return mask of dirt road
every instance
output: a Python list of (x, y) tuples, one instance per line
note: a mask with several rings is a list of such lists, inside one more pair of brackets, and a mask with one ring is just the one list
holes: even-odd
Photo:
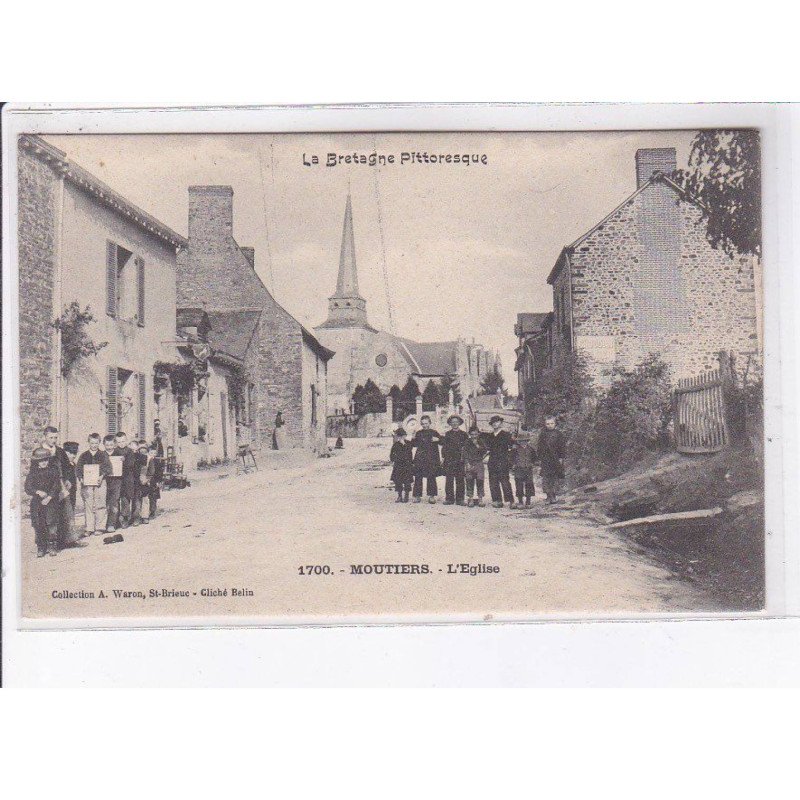
[[(538, 498), (530, 511), (421, 504), (396, 504), (388, 487), (387, 440), (350, 440), (329, 459), (312, 459), (297, 453), (270, 453), (258, 473), (209, 475), (186, 490), (164, 492), (163, 512), (153, 524), (124, 530), (124, 543), (104, 546), (101, 536), (90, 538), (88, 547), (37, 560), (29, 523), (23, 522), (23, 614), (30, 617), (195, 616), (292, 617), (465, 614), (496, 617), (537, 613), (611, 615), (644, 612), (716, 610), (713, 601), (630, 550), (615, 534), (566, 510), (549, 511)], [(379, 575), (373, 565), (409, 565), (392, 567)]]

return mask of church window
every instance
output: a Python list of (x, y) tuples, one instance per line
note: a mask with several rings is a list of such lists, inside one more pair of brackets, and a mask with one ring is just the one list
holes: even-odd
[(388, 359), (385, 353), (380, 353), (375, 357), (375, 362), (378, 367), (384, 367), (388, 364)]

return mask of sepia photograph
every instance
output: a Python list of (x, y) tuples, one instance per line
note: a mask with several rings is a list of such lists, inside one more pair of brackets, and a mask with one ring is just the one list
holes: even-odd
[(76, 622), (214, 619), (218, 624), (608, 618), (658, 614), (740, 614), (765, 610), (764, 430), (760, 132), (744, 128), (619, 131), (94, 134), (24, 133), (17, 138), (15, 187), (17, 280), (20, 611), (23, 621)]

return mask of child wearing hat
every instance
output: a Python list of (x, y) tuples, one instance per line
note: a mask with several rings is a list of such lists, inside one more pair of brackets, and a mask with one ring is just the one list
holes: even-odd
[(61, 491), (61, 471), (56, 461), (51, 458), (51, 453), (46, 447), (37, 447), (33, 452), (29, 471), (24, 484), (25, 492), (31, 496), (30, 510), (31, 518), (35, 533), (38, 558), (48, 554), (55, 555), (58, 551), (59, 495)]
[(463, 418), (456, 414), (452, 414), (447, 421), (451, 429), (444, 434), (442, 445), (442, 456), (445, 479), (445, 505), (451, 505), (455, 503), (459, 505), (464, 505), (465, 491), (465, 482), (463, 458), (462, 452), (464, 445), (468, 439), (467, 433), (461, 429)]
[[(481, 433), (477, 426), (473, 425), (469, 430), (468, 437), (462, 448), (462, 454), (466, 486), (467, 506), (472, 507), (476, 506), (481, 507), (485, 506), (484, 498), (485, 470), (484, 464), (488, 451), (482, 440)], [(473, 498), (477, 488), (477, 499)]]
[(514, 507), (521, 508), (531, 505), (531, 498), (536, 494), (533, 480), (533, 469), (536, 458), (536, 451), (532, 441), (522, 437), (518, 434), (514, 434), (511, 452), (512, 465), (517, 501)]
[(396, 503), (408, 502), (414, 475), (413, 458), (413, 445), (407, 441), (407, 433), (401, 426), (393, 434), (394, 441), (390, 453), (390, 460), (393, 465), (391, 479), (394, 483), (397, 494)]
[(489, 481), (492, 504), (495, 508), (501, 508), (506, 501), (511, 508), (514, 499), (509, 475), (510, 471), (510, 449), (513, 443), (511, 435), (508, 431), (503, 429), (504, 419), (497, 414), (489, 418), (493, 433), (486, 439), (489, 452), (488, 469)]

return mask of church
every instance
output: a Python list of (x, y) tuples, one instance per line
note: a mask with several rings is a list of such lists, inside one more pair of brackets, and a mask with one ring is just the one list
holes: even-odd
[(367, 315), (367, 301), (359, 293), (351, 196), (348, 195), (345, 209), (338, 275), (335, 292), (329, 299), (328, 318), (313, 330), (325, 347), (337, 353), (328, 366), (328, 414), (348, 413), (355, 388), (371, 379), (386, 395), (393, 386), (402, 388), (409, 377), (413, 377), (423, 391), (429, 380), (439, 380), (447, 376), (451, 377), (464, 398), (476, 396), (488, 373), (500, 365), (498, 355), (475, 342), (460, 338), (451, 341), (416, 342), (370, 326)]

